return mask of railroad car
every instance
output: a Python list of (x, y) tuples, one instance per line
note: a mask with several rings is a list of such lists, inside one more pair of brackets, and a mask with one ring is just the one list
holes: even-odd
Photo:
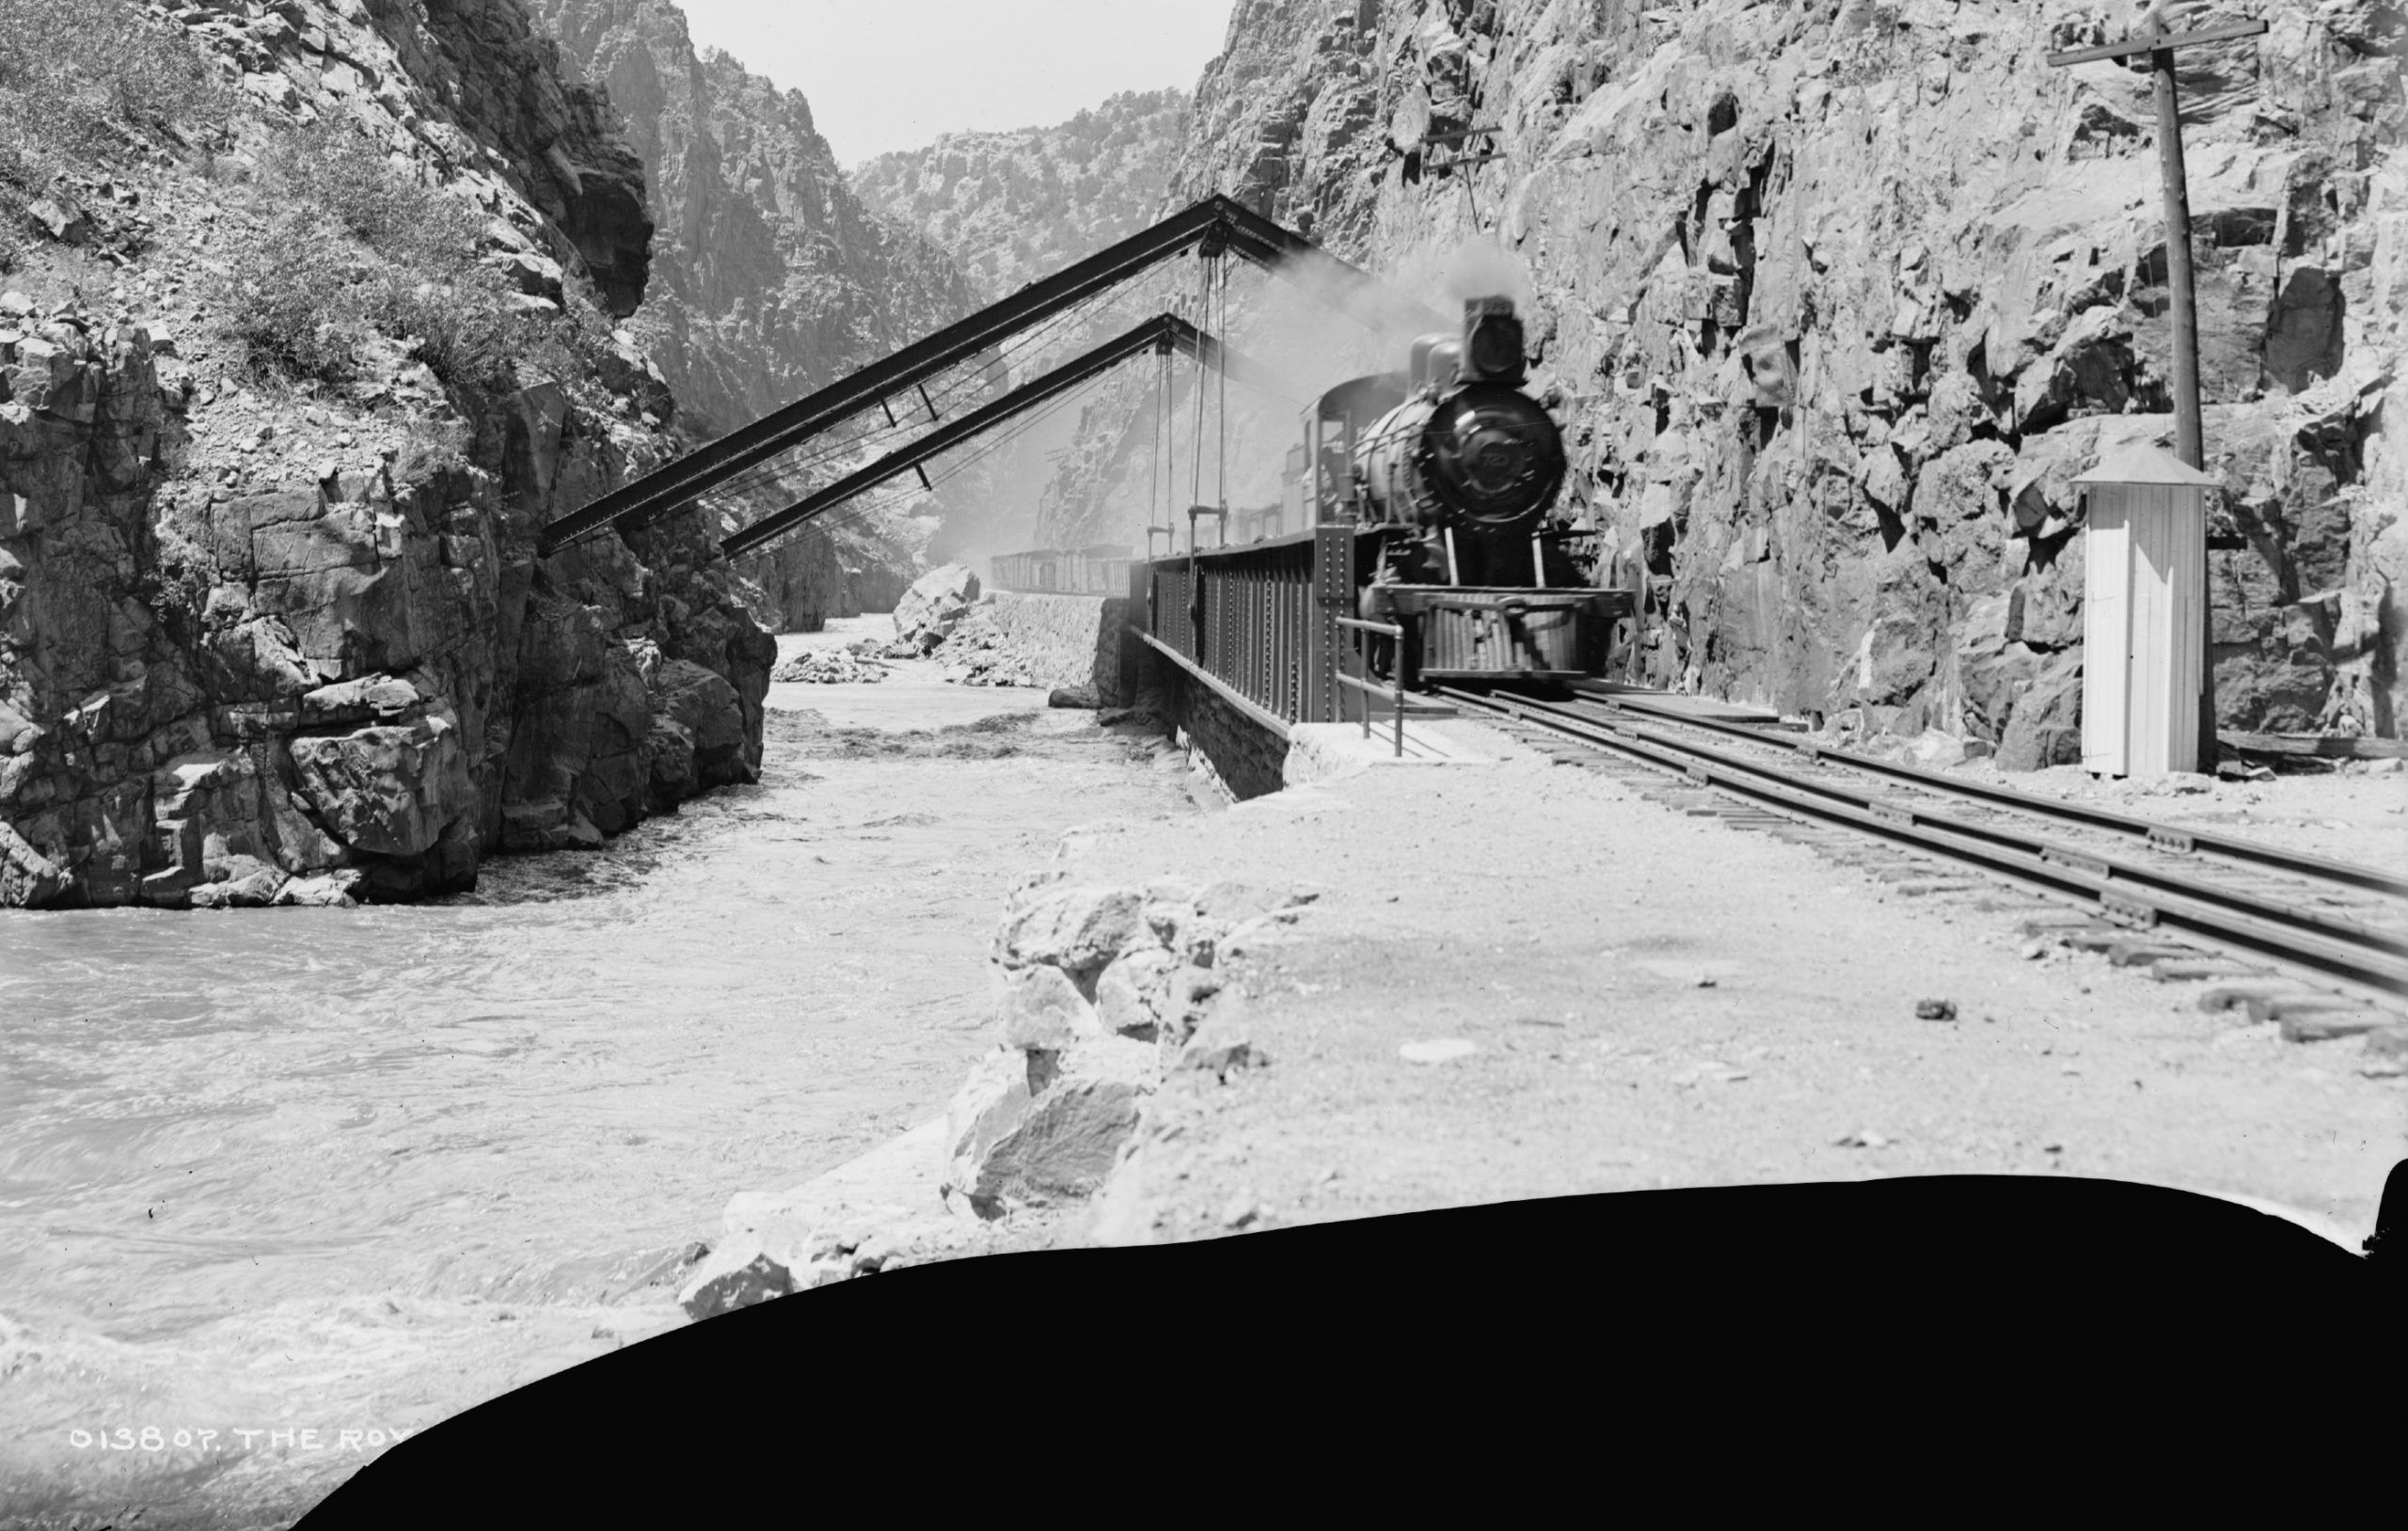
[(1600, 587), (1589, 549), (1595, 540), (1557, 514), (1568, 466), (1560, 431), (1526, 387), (1523, 332), (1510, 298), (1468, 300), (1460, 335), (1426, 335), (1412, 344), (1406, 372), (1360, 377), (1332, 388), (1307, 413), (1305, 450), (1295, 460), (1323, 525), (1352, 523), (1372, 534), (1358, 581), (1361, 619), (1402, 629), (1402, 639), (1374, 637), (1366, 649), (1368, 669), (1386, 679), (1402, 665), (1404, 684), (1510, 680), (1560, 682), (1605, 672), (1614, 625), (1633, 612), (1635, 592)]

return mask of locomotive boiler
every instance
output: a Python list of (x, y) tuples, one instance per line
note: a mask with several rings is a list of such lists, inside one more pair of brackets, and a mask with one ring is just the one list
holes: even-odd
[(1357, 605), (1363, 619), (1402, 629), (1402, 640), (1382, 637), (1368, 644), (1366, 669), (1386, 677), (1402, 666), (1405, 684), (1506, 679), (1564, 681), (1604, 672), (1612, 624), (1632, 608), (1632, 592), (1602, 589), (1567, 545), (1574, 536), (1556, 514), (1568, 466), (1560, 431), (1526, 387), (1523, 332), (1510, 299), (1490, 296), (1466, 302), (1461, 334), (1424, 336), (1412, 344), (1407, 372), (1354, 379), (1324, 394), (1307, 426), (1323, 524), (1354, 522), (1369, 545)]

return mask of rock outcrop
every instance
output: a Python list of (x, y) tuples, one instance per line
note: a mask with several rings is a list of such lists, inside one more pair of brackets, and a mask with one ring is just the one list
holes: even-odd
[[(1648, 600), (1638, 677), (1798, 710), (1873, 709), (1878, 727), (1908, 735), (1931, 724), (2053, 759), (2081, 623), (2080, 511), (2069, 480), (2126, 441), (2171, 441), (2164, 245), (2147, 71), (2108, 62), (2052, 70), (2044, 55), (2125, 35), (2147, 7), (2093, 0), (1705, 0), (1671, 6), (1549, 0), (1243, 0), (1201, 84), (1174, 201), (1224, 190), (1446, 303), (1473, 294), (1423, 279), (1466, 243), (1496, 247), (1525, 305), (1534, 389), (1555, 403), (1576, 460), (1569, 493)], [(2406, 406), (2400, 320), (2408, 262), (2408, 172), (2400, 162), (2401, 12), (2377, 0), (2273, 8), (2266, 37), (2188, 49), (2180, 56), (2210, 464), (2226, 488), (2211, 534), (2220, 714), (2226, 727), (2398, 732), (2408, 632), (2408, 463), (2384, 425)], [(1145, 500), (1143, 459), (1133, 485), (1100, 471), (1056, 519), (1065, 542), (1131, 535), (1122, 509)], [(2266, 8), (2215, 4), (2173, 8), (2178, 30)]]
[[(149, 144), (59, 174), (53, 193), (87, 210), (57, 237), (36, 236), (0, 299), (0, 901), (192, 907), (412, 897), (472, 885), (480, 858), (499, 850), (589, 845), (707, 785), (752, 779), (773, 642), (747, 615), (710, 528), (690, 513), (536, 558), (538, 529), (663, 455), (668, 398), (639, 351), (600, 314), (635, 307), (646, 269), (641, 172), (593, 93), (564, 81), (513, 0), (161, 7), (153, 24), (119, 0), (101, 0), (99, 22), (194, 51), (201, 112), (118, 124)], [(344, 291), (411, 292), (416, 305), (335, 308)], [(436, 249), (465, 205), (474, 240)], [(440, 328), (400, 333), (397, 315)], [(310, 175), (290, 169), (306, 139)]]

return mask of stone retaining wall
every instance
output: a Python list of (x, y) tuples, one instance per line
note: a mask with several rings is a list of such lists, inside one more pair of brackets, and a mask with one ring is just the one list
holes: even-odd
[(1242, 711), (1206, 685), (1164, 660), (1160, 667), (1168, 673), (1166, 690), (1180, 743), (1199, 758), (1232, 798), (1244, 800), (1277, 791), (1285, 784), (1284, 770), (1290, 746), (1286, 737)]
[(1050, 687), (1093, 687), (1101, 704), (1117, 705), (1122, 702), (1119, 643), (1129, 607), (1127, 598), (997, 592), (985, 610), (1011, 650), (1028, 660), (1038, 683)]

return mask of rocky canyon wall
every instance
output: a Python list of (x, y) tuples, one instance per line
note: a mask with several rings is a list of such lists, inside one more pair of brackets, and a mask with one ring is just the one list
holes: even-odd
[[(537, 24), (559, 42), (575, 74), (606, 89), (645, 169), (649, 211), (657, 225), (650, 286), (630, 324), (677, 396), (689, 434), (700, 439), (746, 424), (968, 312), (980, 299), (947, 251), (910, 229), (876, 215), (854, 192), (799, 92), (782, 91), (721, 51), (697, 52), (682, 12), (667, 0), (530, 0)], [(828, 617), (888, 608), (913, 575), (926, 532), (909, 524), (919, 506), (859, 502), (739, 564), (759, 592), (755, 609), (781, 630), (816, 630)], [(816, 485), (787, 474), (730, 499), (730, 524), (751, 520)]]
[[(1567, 425), (1573, 504), (1606, 532), (1623, 581), (1645, 586), (1650, 619), (1636, 671), (1643, 679), (1804, 711), (1863, 705), (1902, 731), (1932, 725), (1999, 742), (2010, 765), (2073, 758), (2081, 642), (2082, 517), (2070, 480), (2125, 442), (2171, 443), (2165, 252), (2147, 73), (2115, 62), (2051, 69), (2043, 55), (2125, 36), (2145, 8), (2086, 0), (1239, 0), (1226, 54), (1206, 71), (1174, 199), (1225, 190), (1388, 275), (1439, 272), (1465, 241), (1497, 245), (1527, 286), (1533, 383)], [(2224, 484), (2210, 533), (2220, 715), (2226, 727), (2399, 733), (2408, 638), (2408, 466), (2397, 444), (2408, 236), (2400, 7), (2385, 0), (2169, 7), (2175, 30), (2263, 14), (2267, 36), (2185, 50), (2178, 60), (2199, 296), (2208, 467)], [(1091, 523), (1117, 513), (1107, 496), (1086, 498)]]
[(1186, 140), (1188, 100), (1181, 90), (1120, 93), (1060, 124), (1006, 131), (945, 134), (924, 149), (881, 154), (854, 170), (850, 184), (865, 203), (901, 226), (916, 229), (949, 253), (990, 302), (1138, 231), (1164, 214), (1170, 179)]
[[(651, 234), (640, 167), (596, 93), (566, 80), (515, 0), (383, 0), (155, 6), (0, 1), (0, 113), (20, 127), (0, 165), (0, 215), (23, 233), (0, 271), (0, 903), (194, 906), (413, 897), (472, 886), (480, 858), (499, 850), (590, 845), (708, 785), (753, 779), (772, 641), (747, 615), (709, 528), (692, 513), (537, 558), (537, 529), (663, 455), (671, 398), (620, 321), (643, 296)], [(122, 101), (123, 48), (185, 82), (172, 104)], [(27, 135), (29, 120), (90, 131)]]

